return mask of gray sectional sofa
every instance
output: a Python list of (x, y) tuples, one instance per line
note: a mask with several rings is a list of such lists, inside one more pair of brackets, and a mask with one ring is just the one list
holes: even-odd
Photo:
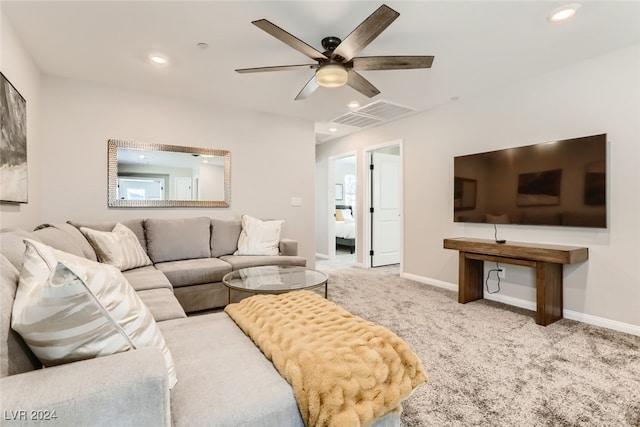
[[(280, 246), (281, 255), (271, 256), (233, 255), (241, 228), (240, 221), (226, 221), (204, 218), (175, 220), (130, 220), (121, 222), (133, 231), (154, 264), (122, 272), (152, 314), (172, 355), (178, 382), (170, 390), (166, 364), (160, 349), (151, 347), (44, 368), (20, 336), (11, 327), (11, 316), (25, 250), (24, 238), (36, 240), (62, 251), (96, 261), (96, 252), (78, 229), (83, 226), (99, 230), (111, 230), (116, 223), (83, 224), (74, 222), (42, 225), (32, 232), (21, 230), (3, 230), (0, 235), (0, 410), (3, 414), (2, 425), (121, 426), (304, 426), (292, 389), (271, 363), (225, 312), (187, 313), (225, 305), (229, 296), (220, 281), (223, 275), (235, 269), (256, 265), (305, 265), (305, 259), (297, 255), (297, 242), (282, 239)], [(375, 421), (374, 427), (399, 426), (399, 414), (393, 413)]]
[[(222, 283), (222, 277), (232, 271), (253, 266), (280, 265), (306, 266), (306, 259), (297, 255), (297, 241), (290, 239), (280, 239), (280, 254), (273, 256), (234, 255), (242, 228), (241, 220), (223, 220), (204, 217), (178, 219), (138, 219), (120, 222), (133, 231), (154, 265), (125, 271), (124, 275), (136, 290), (141, 291), (163, 288), (171, 290), (186, 313), (222, 307), (228, 303), (227, 289)], [(70, 221), (66, 224), (45, 225), (35, 232), (45, 243), (55, 247), (62, 238), (75, 248), (75, 254), (81, 254), (92, 260), (98, 260), (95, 251), (79, 230), (82, 227), (103, 231), (111, 231), (117, 222), (89, 223)], [(153, 298), (157, 292), (142, 293), (144, 303), (149, 303), (145, 298)], [(246, 295), (233, 295), (235, 300)], [(70, 247), (65, 247), (72, 253)]]

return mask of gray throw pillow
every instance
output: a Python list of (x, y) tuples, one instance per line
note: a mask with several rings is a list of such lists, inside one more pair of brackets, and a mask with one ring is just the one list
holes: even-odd
[(224, 255), (232, 255), (237, 249), (238, 240), (242, 229), (242, 224), (240, 220), (231, 220), (211, 219), (212, 230), (211, 237), (211, 257), (217, 258)]
[(145, 219), (145, 225), (147, 240), (147, 252), (153, 263), (189, 259), (210, 258), (210, 232), (211, 222), (209, 217), (200, 217), (196, 218), (174, 219)]

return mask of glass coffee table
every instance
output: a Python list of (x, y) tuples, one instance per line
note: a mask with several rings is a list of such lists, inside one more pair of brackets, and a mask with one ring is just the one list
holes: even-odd
[(304, 267), (294, 266), (263, 266), (242, 269), (234, 271), (225, 275), (222, 280), (223, 284), (228, 288), (228, 302), (231, 303), (231, 291), (233, 290), (250, 293), (261, 294), (278, 294), (303, 289), (308, 290), (318, 288), (324, 286), (324, 295), (327, 299), (328, 283), (328, 276), (321, 272)]

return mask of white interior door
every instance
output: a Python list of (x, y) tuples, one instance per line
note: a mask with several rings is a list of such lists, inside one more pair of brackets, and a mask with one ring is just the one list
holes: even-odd
[(176, 196), (175, 200), (192, 200), (193, 195), (192, 190), (192, 182), (191, 178), (187, 177), (176, 177), (175, 180)]
[(371, 212), (371, 222), (372, 226), (371, 245), (372, 249), (371, 260), (372, 267), (394, 264), (400, 263), (401, 221), (401, 171), (400, 156), (372, 151), (371, 188), (371, 196), (373, 212)]

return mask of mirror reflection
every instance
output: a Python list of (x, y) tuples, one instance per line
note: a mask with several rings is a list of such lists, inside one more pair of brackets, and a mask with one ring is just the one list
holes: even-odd
[(108, 140), (109, 164), (109, 207), (228, 207), (230, 203), (230, 152), (223, 150), (112, 140)]

